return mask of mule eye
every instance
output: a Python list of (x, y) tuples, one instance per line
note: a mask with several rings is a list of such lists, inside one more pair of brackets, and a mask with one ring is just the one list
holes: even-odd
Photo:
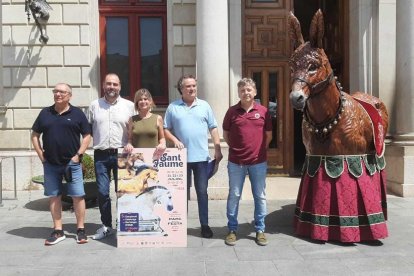
[(309, 68), (308, 69), (309, 72), (312, 72), (317, 70), (319, 68), (314, 64), (310, 64)]

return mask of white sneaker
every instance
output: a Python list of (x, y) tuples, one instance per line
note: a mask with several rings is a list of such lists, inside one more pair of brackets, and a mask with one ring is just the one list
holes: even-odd
[(91, 237), (95, 240), (99, 240), (104, 238), (114, 233), (113, 229), (111, 227), (107, 227), (104, 225), (102, 225), (102, 227), (98, 229), (94, 235)]

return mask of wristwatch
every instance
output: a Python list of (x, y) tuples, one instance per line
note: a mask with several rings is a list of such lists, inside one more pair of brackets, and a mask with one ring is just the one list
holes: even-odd
[(78, 152), (75, 154), (78, 156), (79, 160), (79, 162), (81, 162), (83, 157), (83, 154), (82, 154)]

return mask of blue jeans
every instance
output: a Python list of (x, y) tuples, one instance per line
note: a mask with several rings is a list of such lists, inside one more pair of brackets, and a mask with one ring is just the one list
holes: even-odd
[(191, 198), (190, 197), (191, 177), (192, 176), (191, 171), (194, 175), (194, 184), (197, 196), (198, 205), (199, 219), (201, 225), (208, 225), (208, 195), (207, 191), (208, 185), (208, 180), (207, 169), (208, 161), (204, 161), (200, 162), (191, 162), (187, 163), (187, 199)]
[[(47, 196), (52, 197), (61, 195), (64, 189), (66, 189), (66, 195), (73, 197), (82, 197), (85, 195), (82, 168), (80, 163), (74, 163), (71, 159), (67, 165), (58, 165), (52, 164), (47, 161), (43, 163), (44, 173), (44, 195)], [(62, 182), (65, 169), (66, 166), (70, 167), (70, 169), (72, 176), (72, 181), (65, 184), (64, 188)]]
[(227, 201), (227, 209), (228, 227), (230, 231), (237, 231), (238, 224), (237, 215), (238, 217), (239, 202), (242, 192), (246, 174), (248, 174), (250, 179), (255, 208), (254, 211), (255, 231), (265, 231), (265, 217), (267, 212), (266, 207), (266, 197), (265, 190), (266, 184), (267, 162), (251, 165), (238, 165), (228, 161), (229, 189), (229, 193)]
[(117, 164), (117, 154), (104, 152), (105, 151), (94, 150), (94, 158), (95, 172), (98, 189), (98, 201), (102, 224), (108, 227), (112, 227), (111, 201), (110, 196), (110, 190), (111, 172), (114, 178), (115, 184), (115, 190), (117, 190), (118, 169)]

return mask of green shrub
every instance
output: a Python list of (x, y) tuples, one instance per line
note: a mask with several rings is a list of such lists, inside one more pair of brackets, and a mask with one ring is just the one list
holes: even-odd
[[(94, 165), (94, 161), (92, 157), (88, 154), (86, 152), (83, 156), (82, 163), (82, 167), (83, 177), (85, 181), (94, 181), (96, 180), (95, 175)], [(43, 184), (44, 180), (44, 176), (43, 175), (39, 175), (37, 176), (33, 176), (31, 180), (35, 183), (42, 184)]]
[(83, 156), (82, 163), (83, 176), (85, 180), (95, 180), (94, 159), (88, 154), (86, 152)]

